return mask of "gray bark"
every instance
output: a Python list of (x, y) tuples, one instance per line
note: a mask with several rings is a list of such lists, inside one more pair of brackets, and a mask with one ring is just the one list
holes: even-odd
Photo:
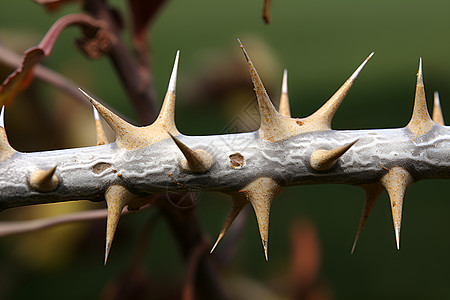
[[(229, 193), (238, 191), (252, 181), (261, 177), (271, 177), (282, 186), (293, 185), (334, 183), (357, 184), (376, 182), (392, 167), (399, 166), (407, 170), (413, 177), (414, 181), (430, 178), (450, 178), (450, 172), (450, 127), (435, 125), (427, 134), (417, 136), (407, 128), (363, 130), (334, 130), (305, 133), (277, 142), (270, 142), (260, 139), (258, 132), (205, 136), (189, 136), (179, 135), (177, 138), (191, 148), (207, 150), (214, 157), (214, 163), (211, 169), (204, 173), (190, 173), (180, 168), (181, 152), (170, 138), (138, 150), (124, 150), (112, 144), (91, 147), (29, 153), (18, 152), (0, 163), (0, 209), (44, 203), (84, 199), (94, 201), (101, 201), (107, 188), (114, 184), (124, 185), (131, 193), (144, 196), (170, 191), (205, 190)], [(309, 162), (312, 152), (318, 149), (332, 149), (349, 143), (358, 140), (338, 161), (334, 167), (325, 171), (318, 171), (311, 168)], [(57, 165), (55, 174), (59, 180), (57, 188), (50, 192), (41, 192), (34, 190), (29, 183), (30, 174), (38, 169), (48, 169)], [(229, 155), (240, 153), (244, 158), (244, 165), (239, 168), (231, 167)]]

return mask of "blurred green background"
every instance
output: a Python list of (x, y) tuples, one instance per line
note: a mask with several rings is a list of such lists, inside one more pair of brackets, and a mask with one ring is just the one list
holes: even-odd
[[(444, 116), (449, 118), (450, 80), (450, 2), (431, 0), (366, 1), (362, 0), (272, 1), (272, 24), (266, 26), (261, 19), (263, 1), (242, 1), (170, 0), (161, 11), (149, 31), (154, 79), (159, 99), (164, 97), (176, 50), (181, 50), (177, 95), (177, 125), (182, 133), (194, 135), (223, 133), (236, 113), (254, 99), (249, 77), (243, 97), (225, 89), (220, 91), (229, 95), (220, 101), (203, 91), (210, 89), (216, 78), (232, 81), (235, 76), (235, 63), (242, 67), (238, 76), (247, 77), (248, 71), (238, 60), (244, 60), (236, 40), (241, 39), (274, 100), (278, 101), (282, 72), (285, 67), (289, 72), (289, 90), (292, 116), (303, 117), (309, 115), (331, 96), (370, 52), (376, 51), (334, 118), (334, 129), (392, 128), (405, 126), (411, 116), (419, 57), (423, 58), (424, 82), (430, 110), (435, 89), (440, 92)], [(265, 262), (255, 220), (251, 211), (235, 254), (225, 269), (226, 278), (248, 277), (281, 298), (290, 296), (285, 288), (292, 262), (290, 227), (298, 220), (309, 220), (315, 228), (320, 246), (320, 263), (319, 280), (335, 299), (450, 299), (450, 204), (445, 180), (417, 182), (407, 190), (404, 206), (400, 251), (396, 250), (388, 197), (384, 193), (376, 205), (353, 255), (350, 251), (359, 221), (364, 196), (361, 188), (338, 185), (289, 187), (284, 189), (273, 204), (270, 227), (269, 262)], [(104, 230), (102, 221), (73, 230), (75, 236), (89, 230), (89, 244), (82, 236), (75, 242), (66, 241), (71, 231), (65, 226), (59, 239), (51, 243), (45, 237), (39, 238), (36, 233), (0, 239), (0, 299), (61, 299), (98, 298), (108, 282), (119, 276), (132, 259), (142, 229), (152, 210), (122, 218), (107, 266), (102, 265)], [(74, 47), (73, 40), (80, 35), (78, 29), (70, 28), (63, 33), (50, 56), (43, 63), (68, 77), (132, 119), (136, 116), (112, 67), (106, 58), (94, 61), (87, 59)], [(79, 3), (74, 3), (51, 15), (32, 1), (11, 1), (0, 6), (0, 43), (20, 53), (36, 44), (59, 16), (79, 10)], [(23, 93), (6, 112), (7, 128), (12, 145), (23, 151), (53, 148), (44, 142), (38, 144), (32, 131), (40, 125), (21, 118), (22, 111), (34, 106), (49, 107), (66, 96), (40, 81), (32, 85), (33, 93)], [(150, 276), (162, 280), (182, 280), (184, 269), (177, 247), (165, 222), (159, 222), (149, 238), (147, 254), (143, 267)], [(231, 202), (224, 196), (206, 192), (198, 197), (198, 216), (212, 240), (216, 238)], [(83, 116), (77, 128), (62, 137), (70, 147), (83, 146), (95, 143), (89, 108), (82, 107), (72, 110)], [(127, 2), (115, 0), (113, 4), (124, 13), (125, 23), (129, 25)], [(43, 250), (50, 257), (36, 263), (40, 244), (52, 245), (51, 249)], [(16, 210), (0, 215), (5, 220), (21, 213)], [(49, 250), (69, 252), (66, 256), (52, 254)], [(12, 70), (1, 68), (2, 80)], [(67, 111), (60, 108), (46, 113), (50, 115)], [(41, 96), (35, 100), (36, 90)]]

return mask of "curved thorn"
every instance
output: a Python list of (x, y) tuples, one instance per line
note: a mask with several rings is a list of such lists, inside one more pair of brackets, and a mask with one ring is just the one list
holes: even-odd
[(419, 69), (417, 74), (417, 78), (415, 96), (413, 112), (411, 119), (407, 126), (410, 130), (412, 132), (418, 135), (424, 134), (428, 132), (434, 124), (428, 112), (426, 101), (424, 86), (423, 81), (422, 62), (422, 58), (420, 58), (419, 63)]
[(247, 199), (241, 195), (233, 195), (232, 202), (232, 206), (230, 211), (227, 216), (224, 224), (215, 243), (210, 252), (211, 253), (214, 251), (218, 244), (226, 233), (232, 224), (235, 219), (242, 210), (248, 203)]
[(365, 201), (363, 210), (361, 215), (360, 222), (354, 241), (351, 251), (351, 254), (353, 254), (355, 250), (358, 240), (373, 208), (377, 200), (381, 194), (384, 190), (384, 188), (381, 184), (377, 182), (377, 183), (366, 184), (360, 185), (365, 191)]
[(278, 127), (281, 116), (277, 111), (273, 105), (257, 72), (252, 62), (240, 40), (238, 38), (238, 41), (246, 59), (248, 64), (249, 70), (254, 87), (255, 92), (257, 97), (260, 114), (261, 117), (260, 134), (264, 135), (268, 131), (274, 128)]
[(287, 73), (287, 69), (285, 69), (283, 75), (282, 86), (282, 90), (280, 99), (279, 108), (278, 110), (280, 115), (287, 117), (291, 117), (289, 101), (288, 90)]
[(323, 126), (328, 129), (331, 129), (331, 122), (334, 115), (355, 81), (364, 67), (370, 59), (374, 54), (373, 51), (364, 61), (354, 72), (349, 78), (338, 90), (323, 106), (309, 117), (307, 118), (313, 118), (323, 123)]
[(211, 168), (213, 163), (213, 159), (211, 155), (207, 151), (200, 149), (194, 150), (190, 148), (182, 142), (177, 138), (172, 135), (173, 134), (168, 133), (169, 135), (183, 154), (186, 160), (186, 162), (182, 161), (181, 167), (185, 170), (193, 172), (203, 172), (207, 171)]
[(401, 167), (396, 166), (389, 170), (389, 172), (381, 178), (380, 182), (386, 189), (388, 193), (390, 198), (393, 221), (396, 239), (397, 249), (399, 249), (400, 245), (400, 233), (402, 214), (403, 201), (405, 192), (407, 187), (413, 182), (413, 179), (409, 172)]
[(107, 221), (106, 238), (105, 255), (104, 264), (106, 265), (109, 254), (116, 230), (122, 211), (126, 205), (128, 205), (136, 196), (130, 192), (124, 187), (120, 185), (111, 185), (105, 193), (105, 198), (107, 205)]
[(330, 169), (334, 166), (339, 158), (359, 140), (356, 140), (348, 144), (337, 148), (329, 150), (319, 149), (313, 152), (310, 159), (310, 164), (313, 169), (321, 171)]
[(120, 148), (134, 148), (139, 143), (140, 137), (133, 138), (133, 136), (138, 129), (134, 126), (130, 124), (115, 114), (94, 99), (80, 88), (78, 88), (87, 98), (110, 126), (116, 135), (116, 142)]
[(263, 247), (266, 260), (268, 260), (268, 239), (269, 221), (270, 209), (272, 201), (275, 195), (280, 192), (280, 185), (276, 181), (271, 178), (266, 177), (262, 177), (255, 180), (239, 191), (245, 193), (247, 200), (251, 203), (256, 215)]
[(445, 125), (442, 111), (440, 103), (439, 93), (436, 90), (434, 93), (434, 103), (432, 117), (433, 120), (436, 124), (444, 126)]

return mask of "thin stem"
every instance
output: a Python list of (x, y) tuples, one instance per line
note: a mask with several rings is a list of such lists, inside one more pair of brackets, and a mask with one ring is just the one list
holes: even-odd
[(101, 0), (92, 0), (86, 2), (86, 10), (98, 18), (107, 22), (109, 28), (117, 39), (110, 49), (109, 56), (112, 61), (121, 80), (137, 113), (140, 123), (145, 124), (151, 124), (156, 118), (157, 114), (156, 105), (156, 94), (154, 90), (153, 81), (151, 76), (141, 76), (139, 65), (128, 50), (120, 36), (118, 31), (118, 27), (105, 2)]
[[(52, 217), (34, 220), (20, 221), (10, 221), (0, 222), (0, 237), (12, 235), (32, 232), (66, 224), (73, 223), (90, 221), (102, 219), (106, 219), (107, 215), (107, 209), (94, 209), (96, 210), (91, 210), (73, 213)], [(127, 215), (132, 212), (127, 210), (123, 210), (122, 215)], [(140, 209), (150, 207), (150, 205), (146, 205)]]

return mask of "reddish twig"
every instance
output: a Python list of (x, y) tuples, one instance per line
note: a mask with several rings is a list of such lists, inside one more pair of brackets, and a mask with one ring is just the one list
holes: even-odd
[(120, 36), (119, 31), (119, 27), (114, 17), (104, 1), (99, 0), (86, 1), (85, 8), (96, 17), (107, 22), (109, 28), (116, 39), (108, 54), (126, 90), (138, 116), (139, 120), (141, 124), (149, 124), (153, 122), (157, 115), (156, 102), (156, 94), (153, 87), (153, 79), (149, 76), (142, 76), (138, 65), (135, 59), (128, 50)]
[(18, 92), (27, 88), (32, 81), (33, 77), (33, 71), (36, 65), (44, 58), (49, 56), (57, 39), (63, 30), (69, 26), (74, 25), (81, 25), (85, 31), (94, 31), (100, 28), (104, 28), (106, 23), (95, 19), (85, 14), (72, 14), (70, 15), (66, 15), (55, 22), (38, 45), (31, 48), (25, 51), (22, 60), (17, 69), (6, 78), (0, 87), (0, 104), (6, 104), (10, 103)]
[(209, 245), (210, 244), (205, 243), (197, 245), (193, 250), (188, 260), (188, 264), (186, 278), (183, 288), (182, 293), (182, 300), (195, 300), (195, 280), (200, 261), (202, 256), (204, 256), (208, 249)]
[[(91, 210), (67, 214), (59, 216), (53, 217), (34, 220), (20, 221), (10, 221), (0, 222), (0, 237), (36, 231), (48, 228), (71, 223), (83, 222), (102, 219), (106, 219), (107, 215), (107, 209), (98, 209), (94, 210)], [(123, 210), (122, 215), (127, 215), (133, 212), (128, 210)], [(151, 206), (147, 205), (140, 208), (143, 209)]]

